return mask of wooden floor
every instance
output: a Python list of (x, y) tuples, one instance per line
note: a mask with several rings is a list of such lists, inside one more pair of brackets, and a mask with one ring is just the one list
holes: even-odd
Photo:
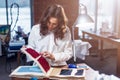
[[(105, 57), (103, 61), (100, 61), (100, 58), (98, 54), (96, 53), (91, 53), (91, 55), (90, 56), (86, 56), (86, 57), (85, 61), (80, 60), (80, 58), (79, 60), (78, 58), (76, 63), (79, 63), (84, 62), (94, 69), (94, 70), (98, 70), (100, 73), (104, 73), (109, 75), (113, 74), (114, 76), (116, 73), (116, 50), (106, 50), (104, 54), (104, 58)], [(1, 79), (0, 80), (10, 80), (9, 75), (10, 74), (9, 67), (11, 65), (6, 66), (8, 67), (6, 69), (5, 58), (3, 55), (1, 58), (0, 56), (0, 77)], [(11, 61), (13, 62), (11, 63), (12, 69), (10, 70), (14, 70), (17, 66), (17, 62), (16, 57), (13, 57)], [(74, 63), (72, 58), (69, 62), (70, 63)]]

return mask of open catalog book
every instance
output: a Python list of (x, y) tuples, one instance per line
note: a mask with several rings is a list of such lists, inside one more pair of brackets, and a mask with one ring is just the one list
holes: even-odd
[(30, 57), (33, 61), (37, 63), (38, 66), (20, 66), (16, 69), (10, 74), (10, 77), (30, 77), (34, 76), (42, 78), (40, 77), (56, 78), (54, 79), (58, 78), (62, 79), (63, 78), (72, 78), (70, 77), (75, 78), (79, 78), (83, 80), (84, 80), (85, 74), (85, 69), (77, 68), (66, 68), (68, 67), (61, 68), (57, 68), (51, 67), (47, 61), (41, 54), (30, 48), (22, 48), (21, 51)]

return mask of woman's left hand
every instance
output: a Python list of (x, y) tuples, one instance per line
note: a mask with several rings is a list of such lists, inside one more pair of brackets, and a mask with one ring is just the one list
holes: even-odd
[(45, 58), (47, 58), (52, 60), (56, 60), (55, 59), (54, 55), (46, 51), (41, 53)]

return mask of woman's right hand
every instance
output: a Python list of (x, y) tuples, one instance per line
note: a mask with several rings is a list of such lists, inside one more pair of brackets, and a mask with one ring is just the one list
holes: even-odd
[(27, 46), (25, 45), (23, 45), (22, 48), (27, 48)]
[(55, 60), (55, 58), (53, 54), (48, 52), (49, 51), (45, 51), (41, 53), (44, 57), (52, 60)]
[(28, 47), (25, 45), (23, 45), (20, 50), (21, 50), (22, 54), (23, 53), (25, 52), (22, 52), (22, 49), (24, 49)]

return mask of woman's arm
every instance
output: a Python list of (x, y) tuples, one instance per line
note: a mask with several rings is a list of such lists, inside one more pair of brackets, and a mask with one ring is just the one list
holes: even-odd
[(33, 42), (37, 40), (35, 40), (36, 38), (36, 34), (35, 36), (36, 30), (36, 26), (38, 25), (36, 25), (32, 27), (30, 34), (28, 38), (28, 43), (27, 47), (33, 48), (34, 50), (35, 46), (35, 42)]
[(69, 60), (73, 55), (72, 50), (72, 46), (71, 33), (68, 27), (67, 26), (67, 31), (65, 35), (63, 40), (61, 41), (63, 41), (62, 44), (63, 42), (65, 46), (60, 45), (58, 46), (63, 47), (63, 51), (62, 49), (60, 52), (53, 54), (55, 58), (54, 62), (55, 61), (56, 62), (60, 62)]

